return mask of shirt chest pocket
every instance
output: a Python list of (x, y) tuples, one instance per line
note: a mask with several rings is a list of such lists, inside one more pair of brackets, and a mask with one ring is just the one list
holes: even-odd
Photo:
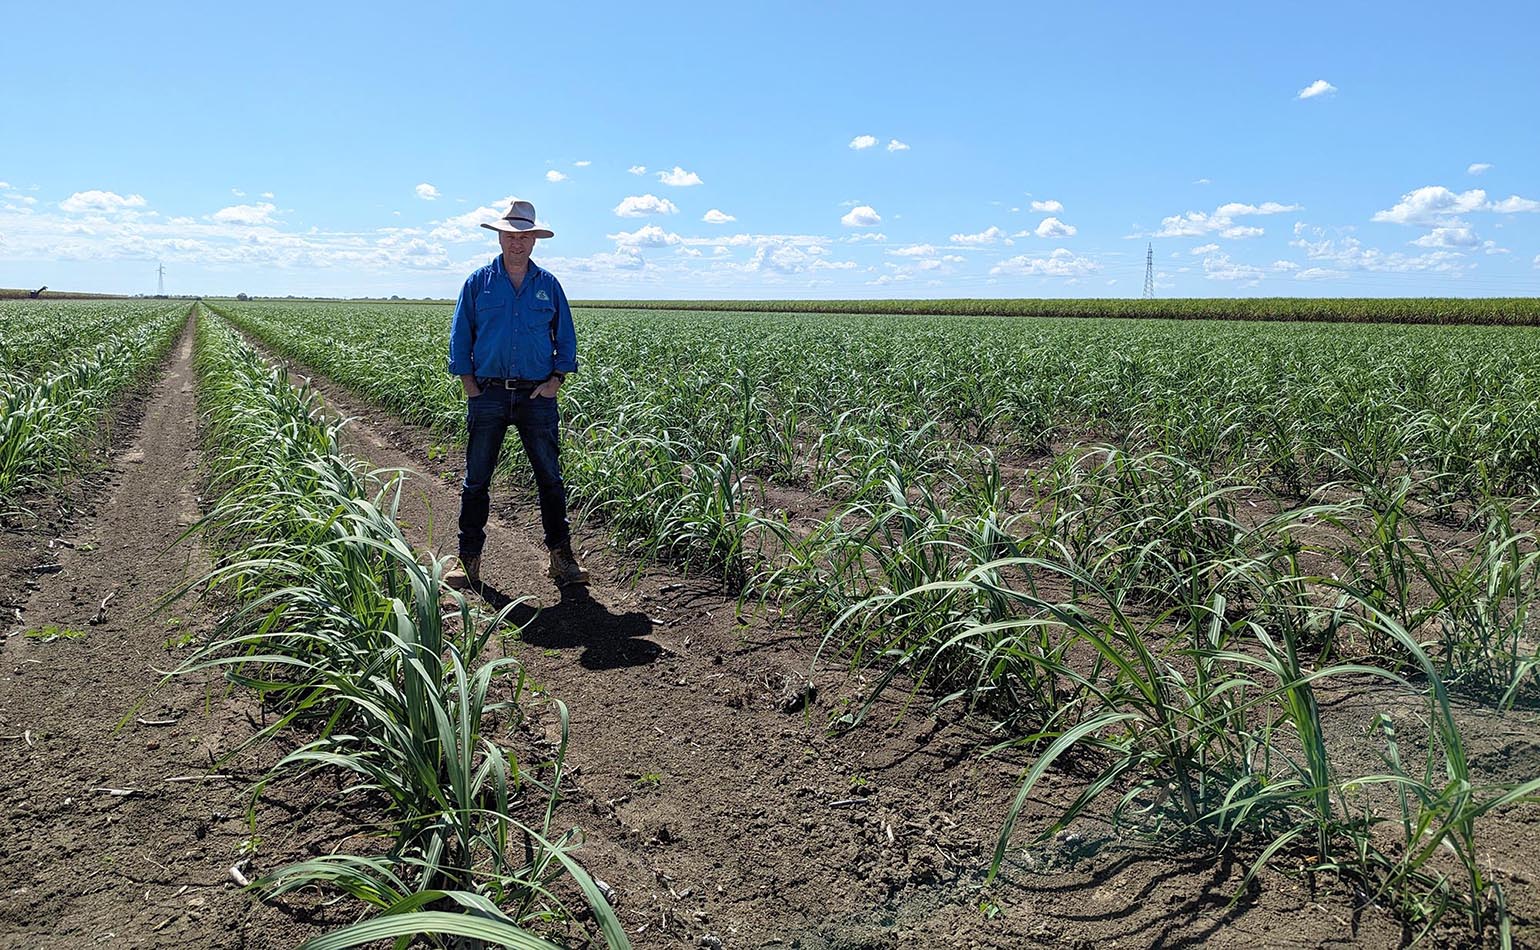
[(482, 294), (476, 298), (476, 312), (478, 324), (484, 326), (489, 323), (497, 321), (507, 312), (511, 300), (504, 296), (492, 294)]
[(537, 302), (521, 309), (519, 316), (519, 321), (522, 327), (529, 331), (534, 331), (538, 330), (548, 332), (554, 321), (555, 313), (554, 305), (543, 302)]

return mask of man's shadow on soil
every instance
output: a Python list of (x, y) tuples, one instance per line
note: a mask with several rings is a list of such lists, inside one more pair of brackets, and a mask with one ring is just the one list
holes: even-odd
[[(652, 622), (645, 613), (631, 612), (617, 615), (594, 600), (586, 586), (570, 585), (560, 588), (560, 602), (543, 610), (527, 603), (517, 604), (508, 615), (509, 622), (522, 628), (519, 639), (537, 648), (559, 650), (583, 648), (578, 662), (586, 669), (601, 670), (646, 665), (655, 662), (664, 652), (661, 646), (645, 638), (652, 632)], [(476, 590), (493, 609), (500, 610), (513, 602), (513, 598), (485, 582)]]

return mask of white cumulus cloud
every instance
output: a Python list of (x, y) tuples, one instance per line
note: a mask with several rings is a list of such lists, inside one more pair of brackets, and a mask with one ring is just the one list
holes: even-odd
[(648, 270), (648, 262), (636, 248), (622, 247), (613, 252), (603, 252), (583, 257), (565, 257), (542, 258), (542, 263), (564, 274), (569, 273), (591, 274), (601, 276), (610, 276)]
[(723, 224), (736, 221), (736, 217), (713, 207), (702, 216), (702, 221), (712, 224)]
[(1443, 186), (1425, 186), (1403, 195), (1400, 201), (1391, 208), (1376, 212), (1372, 217), (1372, 221), (1402, 224), (1451, 224), (1456, 216), (1483, 209), (1487, 203), (1485, 190), (1473, 189), (1459, 194)]
[(1319, 79), (1299, 91), (1297, 98), (1301, 100), (1313, 98), (1337, 92), (1335, 86), (1323, 79)]
[(414, 190), (416, 195), (419, 199), (431, 201), (440, 198), (440, 191), (433, 185), (429, 183), (419, 183)]
[(275, 204), (267, 202), (255, 204), (241, 204), (224, 208), (211, 215), (209, 219), (217, 223), (249, 226), (270, 225), (276, 223), (273, 214), (276, 210)]
[(1052, 199), (1041, 201), (1031, 201), (1030, 206), (1033, 211), (1045, 213), (1060, 213), (1065, 209), (1060, 201)]
[(1302, 210), (1299, 205), (1287, 205), (1277, 202), (1264, 202), (1260, 205), (1255, 205), (1231, 202), (1219, 207), (1216, 212), (1216, 216), (1229, 217), (1241, 215), (1268, 215)]
[(432, 239), (453, 243), (464, 243), (483, 242), (489, 234), (479, 226), (483, 223), (490, 222), (502, 216), (514, 200), (511, 195), (496, 202), (436, 222), (429, 234)]
[(849, 143), (849, 148), (856, 150), (864, 150), (876, 146), (879, 140), (874, 136), (867, 134), (855, 136)]
[[(1366, 247), (1357, 238), (1349, 237), (1338, 242), (1330, 239), (1315, 241), (1304, 238), (1291, 241), (1290, 246), (1302, 249), (1310, 260), (1325, 265), (1330, 271), (1366, 271), (1395, 273), (1436, 272), (1452, 273), (1464, 270), (1463, 252), (1436, 248), (1420, 255), (1408, 255), (1397, 252), (1388, 254), (1376, 248)], [(1309, 279), (1303, 271), (1298, 277)]]
[(1003, 260), (991, 268), (990, 274), (997, 276), (1038, 276), (1074, 278), (1087, 276), (1099, 269), (1099, 265), (1088, 258), (1078, 256), (1064, 248), (1057, 248), (1044, 258), (1032, 258), (1027, 254)]
[(1443, 186), (1426, 186), (1404, 194), (1394, 207), (1374, 213), (1372, 220), (1377, 222), (1450, 228), (1467, 227), (1459, 216), (1477, 212), (1489, 212), (1501, 214), (1540, 212), (1540, 201), (1513, 195), (1499, 201), (1488, 201), (1486, 192), (1481, 189), (1471, 189), (1464, 192), (1456, 192)]
[(1034, 232), (1038, 237), (1047, 238), (1061, 238), (1074, 236), (1077, 232), (1077, 228), (1061, 221), (1056, 217), (1047, 217), (1037, 226)]
[(659, 198), (649, 193), (641, 196), (629, 196), (623, 199), (613, 210), (616, 215), (622, 217), (641, 217), (651, 214), (673, 214), (678, 212), (677, 206), (667, 199)]
[(1479, 238), (1470, 227), (1435, 227), (1427, 234), (1409, 242), (1417, 246), (1433, 248), (1448, 248), (1475, 247), (1479, 242)]
[(972, 234), (955, 233), (951, 235), (949, 239), (951, 243), (967, 246), (982, 246), (992, 244), (1007, 237), (1006, 232), (995, 226), (990, 226), (983, 231)]
[(591, 160), (578, 160), (573, 163), (575, 167), (588, 167), (592, 164)]
[(1161, 237), (1200, 237), (1215, 233), (1223, 237), (1235, 239), (1258, 236), (1264, 233), (1261, 227), (1239, 224), (1234, 219), (1241, 216), (1270, 215), (1300, 210), (1300, 206), (1269, 201), (1256, 205), (1233, 202), (1219, 206), (1213, 213), (1193, 212), (1163, 218), (1161, 225), (1154, 236)]
[(1490, 170), (1494, 166), (1490, 163), (1471, 163), (1467, 169), (1467, 173), (1471, 175), (1480, 175)]
[(823, 249), (817, 246), (805, 247), (771, 241), (759, 245), (753, 256), (742, 268), (748, 272), (787, 276), (813, 271), (833, 269), (837, 270), (850, 269), (855, 266), (853, 262), (828, 262), (819, 257)]
[(894, 256), (907, 257), (929, 257), (935, 255), (936, 249), (932, 244), (917, 244), (888, 250), (887, 253)]
[(911, 150), (908, 144), (896, 139), (890, 139), (886, 147), (888, 152), (894, 152)]
[(639, 176), (647, 174), (647, 167), (644, 165), (634, 165), (627, 168), (630, 174)]
[[(377, 274), (399, 275), (403, 270), (436, 272), (429, 284), (461, 274), (468, 260), (451, 258), (445, 247), (416, 228), (377, 228), (371, 231), (325, 231), (317, 227), (286, 231), (274, 205), (235, 205), (201, 217), (181, 216), (161, 217), (124, 208), (113, 220), (114, 238), (110, 247), (91, 237), (88, 228), (94, 222), (61, 210), (29, 215), (20, 223), (28, 248), (57, 261), (164, 259), (169, 266), (182, 264), (242, 269), (264, 274), (290, 269), (312, 272), (335, 292), (354, 293), (362, 289), (358, 275), (366, 271), (378, 289)], [(122, 208), (124, 202), (85, 195), (70, 204), (78, 209)], [(0, 227), (14, 246), (13, 228), (20, 216), (0, 210)]]
[(1221, 253), (1212, 253), (1203, 260), (1204, 274), (1208, 279), (1226, 281), (1260, 280), (1264, 275), (1264, 271), (1260, 268), (1247, 264), (1232, 261), (1229, 256)]
[(557, 183), (569, 180), (567, 175), (555, 169), (551, 169), (546, 172), (545, 177), (546, 181), (550, 183)]
[(1329, 268), (1312, 267), (1300, 270), (1294, 275), (1297, 280), (1321, 280), (1344, 279), (1348, 276), (1346, 272)]
[(608, 238), (615, 241), (618, 247), (649, 248), (658, 248), (679, 245), (682, 241), (679, 235), (665, 231), (662, 227), (654, 224), (647, 224), (632, 232), (622, 232), (607, 235)]
[(677, 165), (670, 171), (661, 171), (657, 173), (657, 178), (662, 184), (675, 187), (687, 187), (704, 184), (696, 172), (688, 171)]
[(1507, 214), (1509, 213), (1540, 212), (1540, 201), (1528, 199), (1514, 195), (1501, 201), (1492, 203), (1489, 209), (1495, 212)]
[(861, 205), (853, 208), (845, 215), (840, 218), (841, 224), (847, 227), (872, 227), (881, 223), (882, 217), (870, 205)]
[(1214, 243), (1210, 243), (1195, 247), (1189, 252), (1194, 255), (1214, 253), (1219, 250), (1219, 245)]
[(72, 213), (97, 212), (108, 213), (143, 207), (147, 204), (146, 199), (137, 194), (123, 196), (111, 191), (89, 190), (75, 193), (59, 203), (60, 210)]

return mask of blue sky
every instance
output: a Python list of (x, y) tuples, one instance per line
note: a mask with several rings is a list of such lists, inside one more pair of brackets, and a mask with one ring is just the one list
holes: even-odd
[(0, 89), (0, 285), (150, 293), (163, 261), (169, 293), (453, 296), (466, 273), (496, 253), (494, 236), (475, 224), (500, 214), (511, 195), (530, 199), (557, 236), (534, 252), (576, 298), (1139, 296), (1152, 242), (1160, 296), (1540, 295), (1539, 13), (1533, 4), (1349, 3), (1323, 7), (1222, 3), (412, 4), (304, 3), (245, 4), (24, 4), (7, 9)]

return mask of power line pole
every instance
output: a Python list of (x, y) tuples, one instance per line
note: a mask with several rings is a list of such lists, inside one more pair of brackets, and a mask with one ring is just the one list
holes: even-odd
[(1143, 299), (1154, 299), (1153, 255), (1153, 250), (1152, 243), (1147, 244), (1146, 267), (1143, 290)]
[(160, 263), (158, 267), (158, 287), (157, 294), (164, 297), (165, 293), (164, 277), (165, 269), (163, 263)]

